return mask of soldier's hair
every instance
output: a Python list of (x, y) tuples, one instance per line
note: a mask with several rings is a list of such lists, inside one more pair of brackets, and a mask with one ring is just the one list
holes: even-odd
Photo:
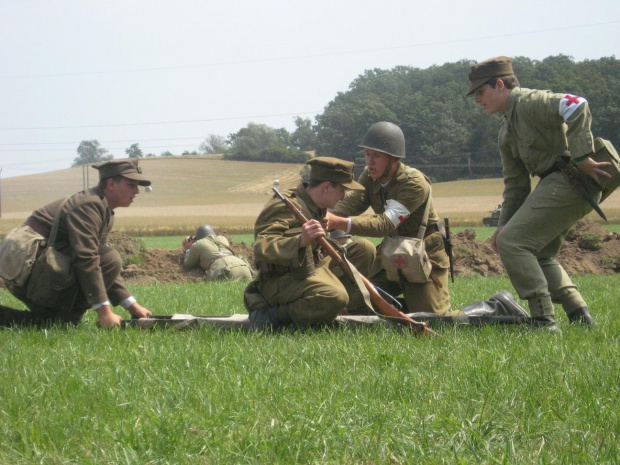
[(122, 175), (118, 175), (116, 176), (107, 178), (100, 180), (98, 185), (99, 189), (103, 190), (106, 188), (108, 179), (112, 179), (116, 181), (116, 182), (120, 182), (120, 181), (123, 177)]
[(308, 187), (311, 188), (313, 188), (325, 182), (330, 182), (331, 186), (335, 188), (336, 187), (340, 184), (338, 183), (314, 179), (310, 179), (308, 183)]
[(494, 89), (498, 80), (503, 81), (506, 88), (508, 89), (512, 89), (520, 86), (518, 79), (515, 75), (506, 75), (508, 76), (496, 77), (492, 78), (485, 83), (489, 84)]

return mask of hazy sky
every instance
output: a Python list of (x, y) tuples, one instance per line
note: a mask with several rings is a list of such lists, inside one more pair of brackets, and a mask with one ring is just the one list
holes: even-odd
[[(241, 1), (229, 0), (104, 0), (0, 0), (0, 177), (10, 177), (67, 168), (72, 164), (80, 140), (96, 139), (117, 158), (125, 157), (125, 149), (137, 141), (145, 153), (194, 151), (209, 134), (226, 136), (253, 122), (294, 130), (295, 115), (312, 118), (366, 69), (389, 69), (401, 65), (423, 68), (464, 59), (478, 61), (497, 55), (524, 56), (539, 60), (551, 55), (564, 54), (579, 60), (620, 55), (620, 2), (616, 0), (528, 0), (493, 2), (391, 0), (373, 1), (316, 0), (303, 2), (288, 0)], [(464, 75), (463, 90), (468, 86)]]

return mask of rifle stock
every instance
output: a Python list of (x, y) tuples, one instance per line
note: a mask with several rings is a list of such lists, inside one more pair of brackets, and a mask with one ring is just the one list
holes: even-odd
[[(396, 321), (412, 330), (418, 334), (431, 334), (435, 336), (439, 336), (436, 332), (429, 328), (423, 323), (414, 320), (407, 316), (384, 299), (381, 296), (374, 286), (367, 278), (360, 274), (361, 281), (369, 292), (370, 299), (377, 307), (382, 315)], [(316, 240), (324, 251), (334, 260), (338, 263), (351, 279), (355, 280), (352, 269), (335, 248), (329, 243), (325, 237), (321, 237)], [(303, 224), (309, 221), (298, 208), (293, 204), (291, 200), (281, 194), (276, 187), (272, 187), (274, 192), (293, 213), (298, 220)]]

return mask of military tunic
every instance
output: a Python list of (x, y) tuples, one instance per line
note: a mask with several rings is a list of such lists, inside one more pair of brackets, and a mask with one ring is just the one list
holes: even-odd
[(207, 280), (225, 280), (252, 279), (253, 274), (251, 268), (245, 261), (240, 258), (235, 256), (226, 237), (224, 236), (207, 236), (193, 243), (186, 253), (184, 259), (184, 264), (186, 268), (193, 268), (199, 265), (205, 272)]
[[(357, 181), (365, 187), (365, 191), (352, 191), (332, 209), (335, 215), (351, 217), (351, 234), (372, 237), (382, 237), (393, 235), (416, 237), (422, 221), (427, 201), (431, 202), (427, 225), (435, 225), (439, 220), (430, 196), (430, 185), (421, 172), (400, 163), (394, 178), (384, 185), (370, 176), (367, 167)], [(402, 290), (400, 284), (388, 280), (378, 258), (375, 262), (371, 275), (372, 283), (393, 294), (403, 293), (410, 312), (433, 312), (442, 314), (450, 310), (450, 298), (448, 290), (448, 276), (449, 260), (445, 250), (441, 234), (435, 230), (426, 236), (424, 240), (427, 253), (433, 267), (433, 271), (442, 284), (442, 289), (430, 280), (426, 283), (414, 283), (406, 282)], [(395, 200), (405, 207), (410, 214), (397, 218), (390, 218), (386, 212), (390, 200)], [(370, 206), (375, 214), (362, 215)], [(380, 256), (380, 246), (376, 256)]]
[[(569, 156), (575, 159), (594, 152), (593, 137), (590, 129), (591, 117), (587, 101), (581, 97), (538, 90), (514, 88), (510, 93), (499, 134), (499, 147), (503, 166), (504, 188), (503, 201), (499, 224), (503, 228), (497, 237), (497, 245), (501, 258), (513, 285), (522, 299), (527, 299), (533, 316), (554, 315), (552, 302), (562, 304), (567, 313), (587, 305), (578, 290), (555, 258), (569, 229), (593, 209), (583, 197), (572, 189), (562, 173), (555, 171), (541, 179), (535, 190), (531, 192), (530, 176), (539, 176), (549, 170), (558, 156)], [(583, 180), (595, 199), (600, 198), (600, 190), (592, 179), (584, 173)]]
[[(60, 308), (50, 308), (41, 306), (29, 300), (26, 296), (26, 286), (9, 288), (12, 293), (29, 307), (32, 313), (19, 318), (25, 323), (50, 319), (58, 319), (68, 321), (79, 321), (87, 308), (109, 300), (114, 306), (131, 296), (120, 275), (122, 265), (119, 253), (112, 248), (105, 245), (109, 233), (113, 225), (114, 215), (100, 189), (97, 187), (74, 194), (64, 205), (58, 229), (55, 247), (58, 251), (72, 258), (72, 266), (77, 278), (77, 284), (63, 293), (65, 297)], [(40, 233), (47, 238), (51, 229), (54, 218), (64, 199), (59, 199), (33, 212), (28, 221), (33, 221)], [(36, 285), (47, 286), (46, 282), (36, 283)]]
[[(331, 322), (347, 306), (349, 295), (347, 289), (330, 268), (332, 257), (322, 255), (322, 251), (315, 241), (303, 249), (299, 248), (302, 225), (284, 203), (275, 196), (266, 205), (256, 221), (254, 249), (255, 259), (259, 273), (257, 280), (258, 289), (270, 306), (276, 306), (280, 317), (286, 321), (292, 321), (299, 325), (306, 325)], [(308, 220), (314, 219), (320, 221), (325, 217), (326, 209), (318, 207), (307, 193), (304, 184), (300, 183), (296, 188), (283, 192), (302, 212)], [(369, 268), (374, 259), (374, 247), (366, 240), (351, 260), (356, 266)]]

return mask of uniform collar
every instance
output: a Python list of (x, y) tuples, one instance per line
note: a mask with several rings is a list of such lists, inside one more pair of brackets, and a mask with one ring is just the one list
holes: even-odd
[(507, 121), (511, 121), (514, 112), (516, 101), (524, 94), (523, 89), (516, 87), (511, 90), (507, 103), (506, 108), (504, 115)]
[(306, 191), (306, 184), (300, 183), (297, 188), (295, 193), (298, 201), (301, 205), (302, 209), (306, 209), (311, 214), (312, 218), (324, 217), (327, 209), (323, 209), (318, 206), (315, 203)]

